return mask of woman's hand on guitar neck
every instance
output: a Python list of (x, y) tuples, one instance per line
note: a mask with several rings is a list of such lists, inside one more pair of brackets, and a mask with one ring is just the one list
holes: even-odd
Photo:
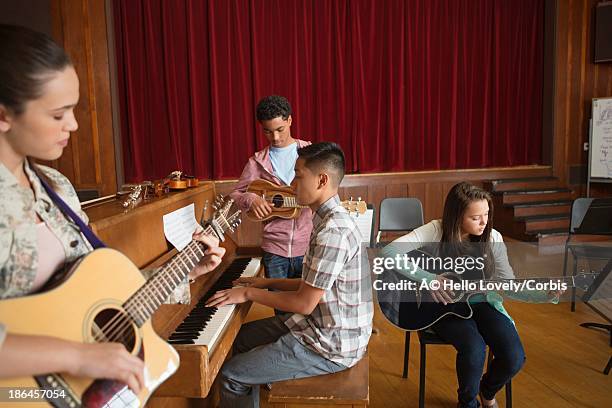
[(251, 206), (250, 210), (260, 219), (267, 217), (272, 211), (272, 209), (268, 202), (264, 198), (257, 196), (254, 200)]
[(555, 291), (550, 291), (547, 293), (549, 301), (552, 303), (558, 303), (561, 297), (565, 292), (565, 290), (557, 290)]
[[(429, 287), (430, 285), (430, 289), (429, 291), (433, 299), (437, 303), (442, 303), (446, 305), (449, 303), (453, 303), (454, 292), (450, 290), (444, 290), (444, 281), (451, 281), (443, 276), (437, 276), (435, 280), (430, 282)], [(431, 285), (436, 280), (439, 284), (439, 289), (433, 290), (431, 289)]]
[(226, 251), (224, 247), (219, 247), (219, 240), (215, 237), (210, 236), (201, 232), (193, 234), (193, 239), (203, 243), (207, 246), (204, 257), (200, 261), (198, 264), (188, 275), (189, 279), (194, 279), (215, 269), (221, 262), (222, 258)]

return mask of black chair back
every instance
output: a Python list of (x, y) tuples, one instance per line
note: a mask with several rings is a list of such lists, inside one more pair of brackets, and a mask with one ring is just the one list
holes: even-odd
[(379, 231), (410, 231), (419, 227), (424, 224), (422, 205), (420, 201), (416, 198), (386, 198), (381, 201), (380, 212)]
[(578, 198), (572, 204), (569, 234), (592, 235), (612, 235), (612, 198)]

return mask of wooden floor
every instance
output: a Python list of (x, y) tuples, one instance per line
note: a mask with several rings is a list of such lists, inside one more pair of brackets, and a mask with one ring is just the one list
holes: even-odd
[[(603, 321), (584, 304), (579, 304), (575, 313), (570, 313), (568, 303), (556, 305), (540, 305), (511, 302), (506, 302), (506, 307), (516, 322), (528, 358), (523, 369), (513, 381), (513, 406), (519, 408), (612, 407), (612, 375), (606, 376), (601, 373), (610, 356), (609, 337), (603, 332), (578, 327), (583, 321)], [(403, 359), (403, 332), (389, 324), (377, 309), (375, 316), (375, 325), (380, 333), (372, 335), (369, 347), (370, 361), (370, 407), (418, 407), (419, 346), (417, 336), (412, 336), (408, 379), (401, 378)], [(455, 352), (451, 346), (428, 346), (426, 380), (426, 407), (455, 407), (457, 385), (454, 366)], [(270, 316), (272, 311), (256, 304), (248, 317), (254, 319)], [(503, 391), (497, 396), (501, 407), (505, 405)], [(266, 402), (262, 401), (262, 407), (267, 407)]]

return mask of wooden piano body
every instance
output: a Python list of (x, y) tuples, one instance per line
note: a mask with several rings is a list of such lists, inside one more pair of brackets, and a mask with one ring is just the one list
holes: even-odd
[[(197, 187), (144, 202), (135, 208), (127, 210), (123, 208), (118, 200), (103, 201), (84, 207), (93, 230), (108, 246), (121, 251), (133, 261), (141, 269), (163, 265), (177, 253), (164, 238), (162, 216), (194, 202), (196, 219), (200, 219), (205, 203), (209, 203), (205, 218), (208, 219), (213, 210), (211, 206), (215, 195), (214, 183), (208, 182)], [(186, 398), (204, 398), (209, 395), (216, 377), (232, 346), (234, 340), (251, 306), (250, 302), (238, 306), (211, 354), (206, 346), (188, 345), (175, 345), (180, 357), (180, 366), (177, 372), (163, 384), (149, 401), (147, 406), (152, 407), (189, 406), (197, 401)], [(161, 337), (167, 339), (194, 307), (199, 300), (211, 287), (235, 258), (242, 256), (258, 256), (257, 251), (240, 251), (228, 235), (222, 244), (227, 250), (222, 263), (215, 271), (199, 278), (191, 286), (191, 305), (162, 305), (153, 317), (153, 326)], [(198, 406), (207, 406), (206, 401), (197, 400)]]

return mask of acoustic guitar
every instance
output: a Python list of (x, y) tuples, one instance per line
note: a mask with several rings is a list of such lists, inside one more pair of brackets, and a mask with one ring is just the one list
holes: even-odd
[[(435, 303), (428, 289), (420, 289), (421, 282), (409, 278), (393, 269), (388, 269), (378, 276), (379, 282), (374, 282), (374, 287), (377, 291), (377, 297), (384, 316), (394, 325), (404, 330), (411, 331), (418, 331), (428, 328), (446, 316), (452, 315), (465, 319), (471, 318), (473, 311), (469, 301), (473, 296), (491, 291), (480, 288), (501, 287), (504, 282), (513, 282), (518, 286), (531, 280), (535, 283), (552, 282), (565, 283), (567, 288), (576, 287), (587, 290), (598, 274), (588, 273), (581, 273), (574, 276), (518, 279), (504, 281), (485, 279), (474, 280), (474, 276), (480, 274), (477, 272), (469, 276), (442, 269), (428, 268), (429, 272), (442, 276), (454, 282), (452, 302), (445, 305), (441, 303)], [(435, 258), (430, 254), (421, 250), (415, 250), (406, 254), (413, 259), (421, 259), (424, 265), (434, 265), (435, 263), (426, 260)]]
[[(258, 179), (249, 184), (247, 191), (255, 194), (267, 201), (273, 211), (264, 218), (258, 218), (251, 209), (246, 214), (248, 218), (254, 221), (265, 221), (275, 217), (286, 219), (298, 218), (303, 208), (308, 208), (308, 206), (299, 205), (296, 200), (295, 193), (292, 187), (288, 186), (280, 186), (266, 180)], [(355, 212), (363, 215), (367, 211), (367, 206), (366, 202), (359, 199), (355, 201), (351, 199), (343, 202), (342, 200), (341, 205), (349, 212)]]
[[(11, 334), (49, 336), (82, 343), (105, 342), (118, 342), (124, 345), (128, 351), (142, 359), (145, 364), (144, 375), (145, 385), (137, 396), (123, 383), (113, 380), (78, 378), (62, 373), (52, 373), (30, 377), (0, 379), (0, 388), (19, 389), (35, 387), (48, 403), (55, 407), (67, 408), (82, 407), (92, 408), (103, 407), (142, 407), (158, 386), (176, 371), (179, 365), (179, 356), (175, 350), (154, 332), (150, 319), (152, 315), (188, 274), (204, 255), (205, 247), (200, 241), (193, 241), (146, 282), (136, 265), (118, 251), (108, 248), (97, 249), (84, 256), (69, 268), (63, 279), (44, 292), (18, 298), (0, 301), (0, 320)], [(232, 201), (219, 197), (215, 204), (216, 211), (204, 228), (205, 233), (223, 240), (225, 231), (232, 231), (240, 224), (239, 211), (230, 214)]]

